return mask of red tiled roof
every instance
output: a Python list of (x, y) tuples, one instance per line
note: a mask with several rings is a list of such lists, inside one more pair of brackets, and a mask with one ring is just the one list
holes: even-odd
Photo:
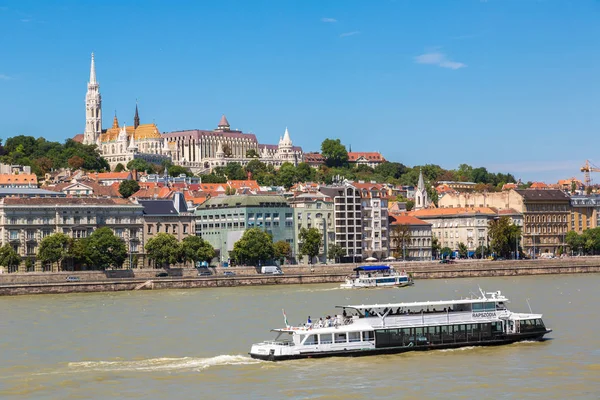
[(8, 185), (19, 184), (17, 185), (27, 184), (37, 186), (38, 181), (37, 180), (37, 176), (34, 174), (20, 174), (0, 174), (0, 185)]
[(226, 183), (231, 187), (236, 189), (247, 188), (248, 188), (252, 190), (260, 190), (260, 186), (258, 184), (256, 180), (231, 180)]
[(535, 182), (529, 187), (532, 189), (543, 189), (548, 187), (549, 186), (542, 182)]
[(93, 173), (88, 175), (88, 178), (93, 179), (98, 181), (103, 180), (112, 180), (116, 179), (125, 180), (130, 179), (131, 175), (131, 172), (108, 172), (106, 173)]
[(414, 216), (418, 218), (425, 218), (446, 216), (453, 215), (476, 214), (482, 214), (495, 215), (496, 211), (489, 207), (453, 207), (449, 208), (445, 208), (425, 209), (417, 210), (409, 212), (409, 215)]
[(390, 224), (393, 225), (431, 225), (431, 224), (415, 217), (410, 215), (404, 214), (400, 215), (391, 215), (389, 216)]
[(74, 141), (79, 143), (83, 143), (84, 138), (84, 134), (77, 134), (71, 139)]
[(348, 159), (350, 162), (354, 162), (358, 160), (359, 158), (363, 157), (369, 161), (378, 162), (384, 162), (385, 160), (381, 153), (377, 152), (348, 152)]

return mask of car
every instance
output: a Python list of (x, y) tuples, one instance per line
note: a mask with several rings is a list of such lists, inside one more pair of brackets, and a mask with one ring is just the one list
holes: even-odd
[(454, 260), (450, 259), (443, 259), (438, 263), (447, 264), (454, 264), (455, 262)]
[(233, 271), (225, 271), (222, 273), (226, 276), (234, 276), (237, 274)]
[(201, 269), (198, 273), (198, 276), (208, 276), (212, 275), (212, 272), (209, 270), (205, 269)]
[(67, 282), (78, 282), (80, 281), (80, 277), (76, 276), (68, 276), (66, 279)]
[(160, 272), (155, 275), (157, 277), (165, 277), (169, 276), (168, 272)]

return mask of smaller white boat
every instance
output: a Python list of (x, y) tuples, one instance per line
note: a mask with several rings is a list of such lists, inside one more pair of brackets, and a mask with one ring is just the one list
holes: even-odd
[(410, 276), (404, 271), (400, 272), (396, 271), (393, 267), (385, 265), (369, 265), (367, 266), (360, 266), (354, 269), (356, 276), (347, 277), (345, 282), (340, 285), (341, 288), (363, 288), (386, 287), (401, 287), (413, 285), (415, 283)]

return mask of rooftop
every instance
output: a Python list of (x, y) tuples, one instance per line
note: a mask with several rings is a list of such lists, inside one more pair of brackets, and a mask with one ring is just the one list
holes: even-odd
[(197, 208), (197, 210), (206, 209), (222, 208), (243, 207), (289, 207), (285, 197), (278, 195), (239, 195), (223, 196), (219, 196), (213, 197), (209, 199)]

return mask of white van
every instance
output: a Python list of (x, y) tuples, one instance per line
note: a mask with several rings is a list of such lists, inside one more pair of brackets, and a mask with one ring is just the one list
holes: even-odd
[(261, 274), (283, 274), (283, 273), (279, 266), (265, 266), (261, 267)]

